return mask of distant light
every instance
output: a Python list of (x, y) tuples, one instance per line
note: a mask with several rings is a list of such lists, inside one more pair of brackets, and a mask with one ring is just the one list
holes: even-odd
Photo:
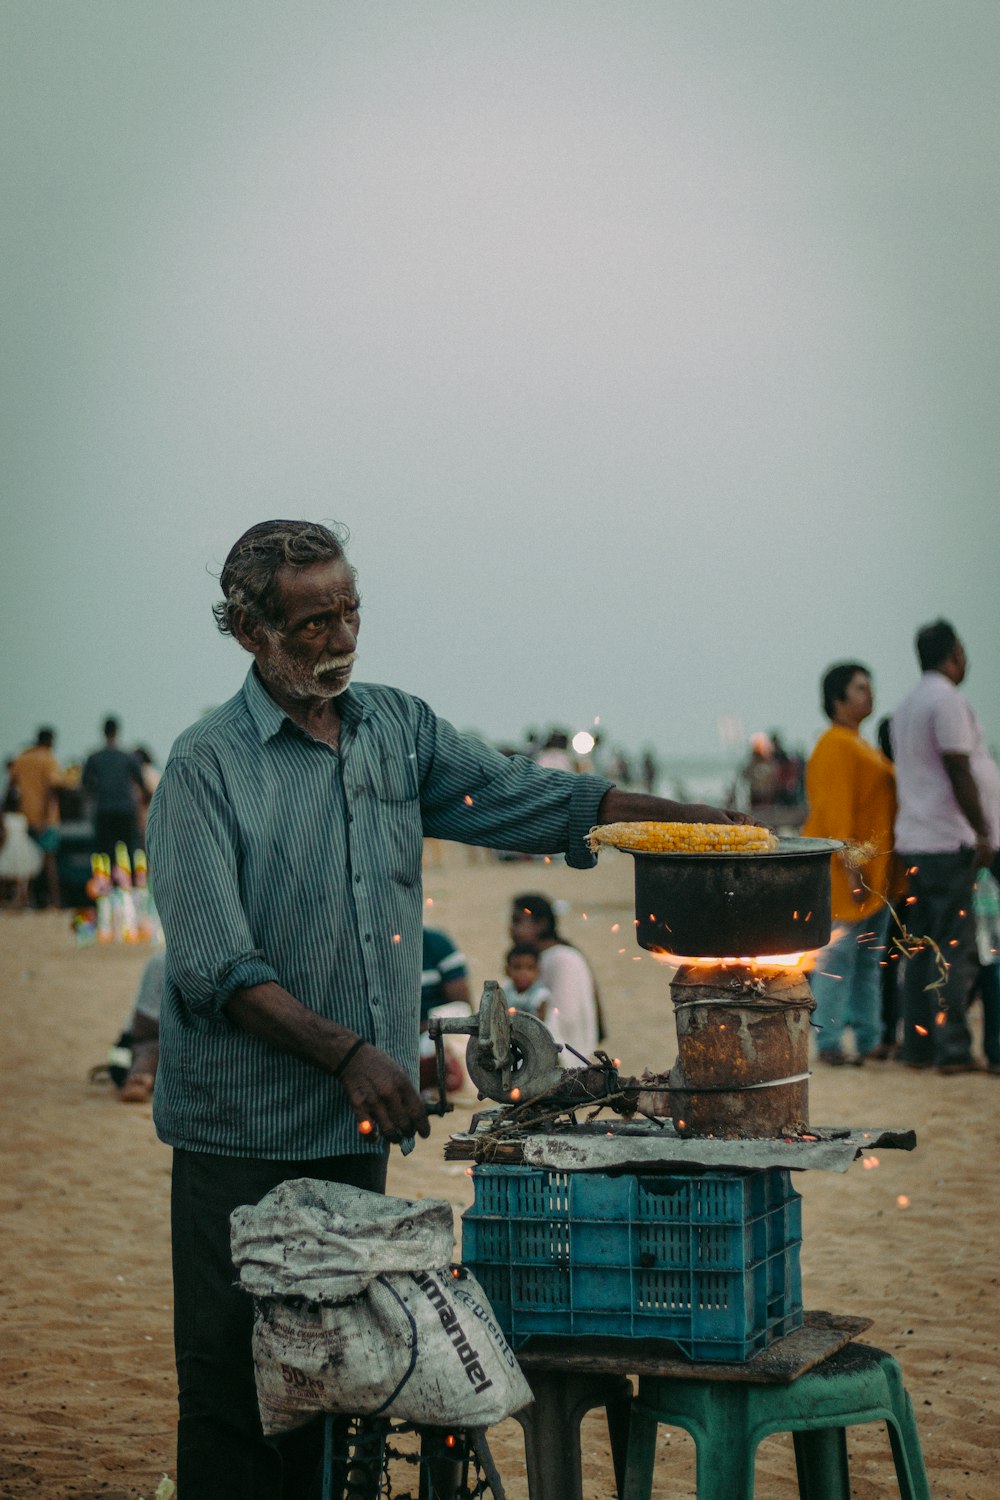
[(594, 748), (596, 742), (594, 737), (589, 731), (580, 731), (572, 738), (572, 745), (575, 752), (579, 755), (589, 755)]

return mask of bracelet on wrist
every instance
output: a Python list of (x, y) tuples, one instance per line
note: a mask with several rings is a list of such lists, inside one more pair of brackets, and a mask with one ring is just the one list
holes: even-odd
[(348, 1049), (339, 1062), (332, 1071), (331, 1076), (335, 1079), (339, 1079), (343, 1072), (361, 1048), (365, 1047), (369, 1043), (363, 1038), (358, 1038)]

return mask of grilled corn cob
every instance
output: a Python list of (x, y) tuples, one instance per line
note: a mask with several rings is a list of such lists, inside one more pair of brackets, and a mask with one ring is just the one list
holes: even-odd
[(592, 827), (588, 835), (588, 842), (592, 850), (606, 845), (633, 852), (666, 853), (760, 853), (776, 848), (779, 841), (767, 828), (753, 825), (648, 821), (644, 822), (620, 822)]

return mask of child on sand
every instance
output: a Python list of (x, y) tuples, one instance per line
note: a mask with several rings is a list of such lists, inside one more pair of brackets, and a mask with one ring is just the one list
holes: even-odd
[(544, 1020), (545, 1008), (551, 997), (550, 991), (541, 983), (539, 952), (532, 944), (516, 943), (507, 952), (505, 963), (507, 978), (502, 984), (509, 1005), (536, 1015)]

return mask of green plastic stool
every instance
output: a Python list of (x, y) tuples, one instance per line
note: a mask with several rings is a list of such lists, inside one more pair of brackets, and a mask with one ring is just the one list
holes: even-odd
[(641, 1377), (638, 1396), (633, 1404), (623, 1500), (650, 1500), (658, 1423), (686, 1428), (696, 1443), (697, 1500), (753, 1500), (755, 1453), (763, 1437), (778, 1431), (792, 1431), (801, 1500), (851, 1500), (845, 1428), (883, 1420), (887, 1425), (901, 1500), (931, 1500), (913, 1412), (898, 1364), (889, 1354), (869, 1346), (851, 1343), (789, 1384), (759, 1384), (729, 1380)]

